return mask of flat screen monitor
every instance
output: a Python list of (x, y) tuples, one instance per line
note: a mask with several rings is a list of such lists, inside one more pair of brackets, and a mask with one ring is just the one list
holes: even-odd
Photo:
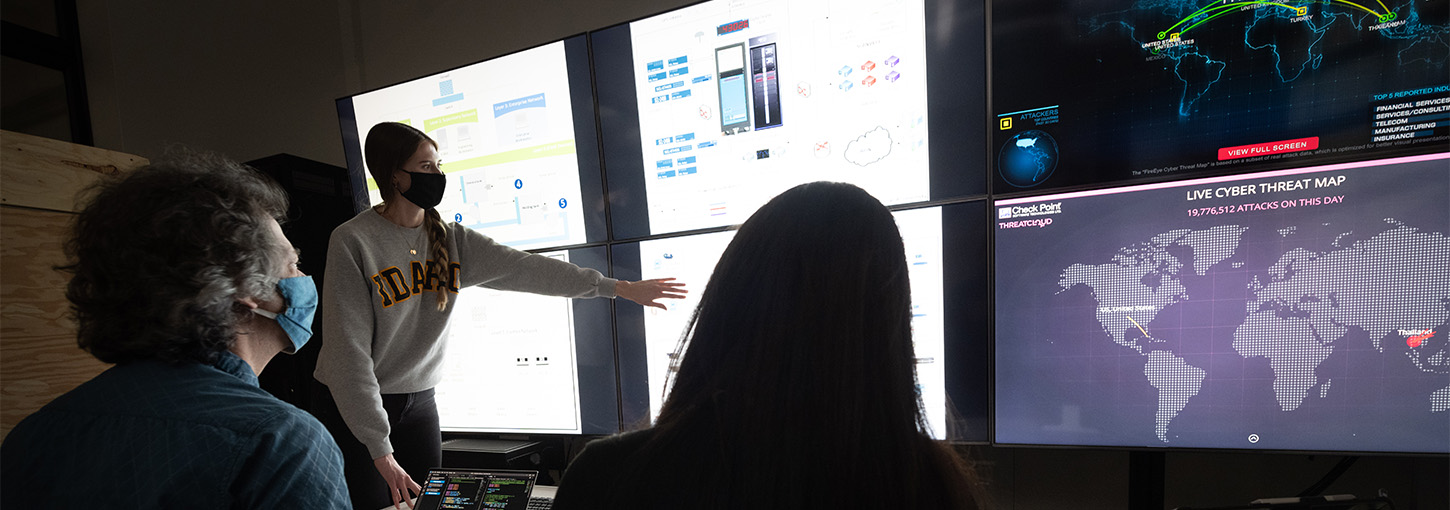
[[(917, 378), (927, 419), (937, 439), (986, 440), (986, 382), (985, 317), (964, 319), (948, 306), (945, 296), (969, 295), (973, 289), (985, 293), (983, 256), (977, 256), (977, 270), (944, 257), (944, 245), (972, 244), (958, 236), (944, 241), (943, 221), (964, 216), (961, 206), (947, 206), (948, 214), (939, 206), (895, 212), (908, 258), (912, 296), (912, 325), (917, 364)], [(615, 244), (613, 258), (617, 276), (647, 278), (675, 277), (688, 283), (693, 291), (686, 299), (669, 302), (666, 310), (619, 305), (619, 327), (620, 375), (626, 426), (649, 423), (657, 416), (668, 393), (666, 375), (679, 360), (678, 343), (720, 256), (734, 237), (734, 230)], [(947, 274), (976, 276), (966, 289), (947, 283)], [(980, 349), (948, 344), (976, 341)], [(960, 395), (948, 396), (947, 386), (962, 388)], [(974, 204), (980, 219), (985, 201)], [(984, 252), (980, 238), (975, 246)]]
[(1442, 37), (1450, 27), (1450, 4), (1443, 2), (1209, 2), (1131, 2), (1013, 0), (991, 2), (990, 109), (993, 193), (1004, 193), (1254, 172), (1442, 152), (1450, 139), (1450, 48)]
[(979, 154), (986, 127), (969, 117), (984, 110), (982, 6), (943, 1), (775, 0), (737, 1), (719, 0), (702, 3), (592, 33), (614, 238), (628, 239), (742, 223), (764, 202), (794, 185), (819, 180), (847, 181), (862, 187), (889, 206), (985, 193), (985, 170)]
[[(479, 286), (462, 289), (456, 297), (455, 311), (448, 329), (442, 381), (436, 387), (440, 425), (444, 431), (462, 432), (533, 434), (610, 434), (619, 430), (618, 400), (616, 392), (612, 313), (610, 299), (572, 299), (494, 290)], [(546, 256), (603, 271), (607, 270), (606, 248), (601, 246), (539, 253)]]
[(368, 131), (377, 123), (388, 121), (406, 123), (426, 133), (437, 142), (443, 172), (449, 178), (443, 201), (437, 208), (443, 219), (473, 228), (503, 244), (522, 249), (540, 249), (603, 241), (607, 235), (586, 37), (582, 35), (336, 100), (357, 212), (381, 202), (381, 195), (366, 167), (362, 149)]
[(1446, 339), (1450, 312), (1450, 152), (1426, 155), (995, 201), (995, 442), (1013, 444), (1365, 452), (1450, 452), (1450, 355)]

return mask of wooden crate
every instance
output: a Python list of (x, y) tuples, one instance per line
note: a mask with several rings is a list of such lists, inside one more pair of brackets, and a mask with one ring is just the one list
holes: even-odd
[(76, 195), (104, 174), (117, 174), (147, 164), (147, 160), (138, 156), (0, 130), (0, 441), (24, 417), (108, 367), (77, 347), (74, 326), (64, 292), (68, 277), (53, 267), (65, 261), (61, 246), (76, 211)]

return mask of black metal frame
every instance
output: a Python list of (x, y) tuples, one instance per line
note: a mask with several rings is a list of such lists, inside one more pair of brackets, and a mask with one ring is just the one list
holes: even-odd
[(53, 0), (55, 10), (58, 35), (52, 35), (6, 21), (0, 21), (0, 54), (63, 73), (72, 144), (93, 145), (93, 135), (83, 66), (76, 0)]

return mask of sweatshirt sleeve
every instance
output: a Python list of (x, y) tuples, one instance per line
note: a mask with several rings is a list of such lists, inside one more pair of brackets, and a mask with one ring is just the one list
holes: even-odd
[(615, 297), (615, 279), (605, 277), (598, 271), (554, 258), (522, 251), (498, 243), (486, 236), (468, 228), (455, 228), (453, 232), (458, 237), (460, 267), (459, 272), (460, 288), (477, 285), (500, 290), (525, 292), (544, 295), (574, 298)]
[(375, 459), (394, 452), (388, 437), (390, 428), (382, 403), (380, 387), (374, 369), (371, 347), (374, 334), (374, 313), (371, 302), (372, 289), (362, 271), (358, 256), (350, 244), (358, 239), (340, 229), (333, 232), (329, 245), (323, 293), (323, 341), (319, 355), (318, 379), (327, 385), (341, 416), (354, 436), (367, 447), (370, 456)]

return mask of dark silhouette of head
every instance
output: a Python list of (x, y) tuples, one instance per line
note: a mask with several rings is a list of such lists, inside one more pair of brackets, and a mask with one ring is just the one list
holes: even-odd
[(915, 388), (910, 323), (910, 290), (903, 244), (892, 214), (865, 191), (845, 183), (817, 182), (791, 188), (766, 204), (743, 224), (718, 263), (682, 344), (684, 353), (670, 396), (662, 411), (661, 422), (700, 405), (729, 404), (769, 411), (721, 417), (727, 422), (748, 417), (741, 427), (824, 426), (851, 428), (869, 415), (909, 431), (922, 423)]
[[(642, 458), (669, 457), (674, 450), (715, 459), (702, 470), (698, 501), (679, 501), (690, 508), (962, 508), (972, 506), (966, 490), (970, 474), (950, 451), (929, 439), (915, 378), (908, 271), (903, 243), (892, 213), (864, 190), (846, 183), (816, 182), (798, 186), (778, 195), (742, 224), (717, 265), (681, 344), (682, 355), (653, 437)], [(866, 499), (860, 491), (863, 482), (889, 491), (891, 498)]]

